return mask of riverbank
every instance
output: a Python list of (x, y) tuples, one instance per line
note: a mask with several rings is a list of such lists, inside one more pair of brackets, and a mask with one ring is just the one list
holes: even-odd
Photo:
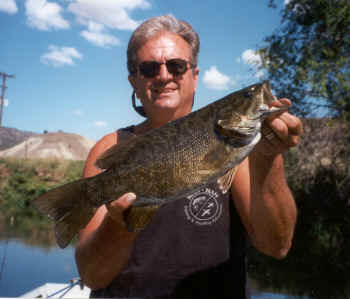
[[(350, 276), (350, 206), (350, 131), (347, 124), (339, 121), (327, 119), (304, 120), (305, 135), (301, 138), (299, 146), (290, 150), (285, 156), (286, 176), (298, 208), (298, 217), (292, 249), (285, 260), (278, 261), (258, 253), (254, 248), (250, 247), (248, 261), (249, 275), (261, 284), (261, 287), (281, 292), (288, 290), (295, 294), (306, 295), (310, 298), (325, 299), (334, 298), (341, 299), (350, 297), (350, 288), (348, 280)], [(50, 160), (28, 160), (0, 159), (0, 236), (6, 240), (8, 232), (28, 240), (29, 244), (49, 249), (57, 248), (51, 222), (32, 207), (29, 202), (53, 187), (81, 178), (84, 161)]]

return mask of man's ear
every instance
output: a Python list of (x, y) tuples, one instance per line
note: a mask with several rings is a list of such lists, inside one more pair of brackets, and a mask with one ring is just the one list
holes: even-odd
[(195, 90), (197, 89), (199, 74), (200, 70), (197, 66), (193, 71), (193, 75), (195, 78)]
[(128, 78), (129, 81), (134, 90), (136, 89), (136, 80), (135, 76), (131, 75), (129, 75)]

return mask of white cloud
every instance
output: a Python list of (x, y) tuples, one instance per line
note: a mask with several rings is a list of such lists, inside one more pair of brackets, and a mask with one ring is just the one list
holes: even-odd
[(47, 0), (26, 0), (25, 4), (27, 19), (28, 17), (28, 23), (30, 26), (40, 30), (44, 30), (47, 31), (51, 29), (66, 29), (70, 27), (69, 23), (61, 15), (62, 9), (60, 5), (56, 3), (45, 1)]
[(1, 0), (0, 3), (0, 11), (2, 11), (9, 14), (13, 14), (17, 13), (18, 9), (15, 0)]
[(52, 45), (49, 46), (49, 51), (41, 56), (41, 62), (50, 65), (54, 65), (52, 66), (58, 67), (66, 65), (73, 65), (75, 64), (73, 60), (74, 59), (82, 59), (82, 54), (79, 53), (75, 48), (69, 47), (59, 47)]
[(222, 73), (217, 70), (216, 66), (211, 66), (209, 70), (205, 71), (203, 81), (206, 87), (211, 89), (222, 90), (228, 89), (231, 85), (235, 85), (234, 84), (233, 80), (230, 79), (230, 77)]
[(251, 49), (246, 49), (242, 54), (239, 60), (240, 63), (241, 59), (245, 64), (248, 64), (253, 66), (257, 66), (261, 65), (261, 59), (259, 55), (255, 51)]
[(265, 72), (261, 69), (258, 69), (261, 67), (262, 63), (261, 58), (257, 52), (251, 49), (248, 49), (242, 52), (241, 56), (235, 60), (239, 63), (243, 62), (243, 63), (248, 65), (250, 66), (252, 71), (255, 72), (254, 77), (258, 79), (260, 79), (265, 76)]
[(110, 28), (124, 30), (132, 30), (136, 28), (139, 23), (130, 17), (128, 13), (133, 10), (138, 8), (142, 9), (146, 9), (150, 7), (150, 3), (145, 0), (80, 0), (76, 0), (69, 4), (68, 9), (71, 12), (76, 15), (76, 16), (81, 23), (86, 25), (89, 24), (89, 21), (93, 21), (97, 23), (102, 24)]
[(93, 44), (101, 47), (105, 47), (107, 48), (111, 46), (121, 45), (120, 44), (120, 40), (115, 37), (114, 36), (104, 32), (106, 27), (102, 24), (96, 23), (92, 21), (89, 21), (88, 28), (88, 30), (85, 30), (81, 32), (81, 36), (82, 36), (87, 40)]
[(104, 121), (95, 121), (94, 124), (95, 126), (100, 127), (106, 127), (107, 125), (108, 124)]

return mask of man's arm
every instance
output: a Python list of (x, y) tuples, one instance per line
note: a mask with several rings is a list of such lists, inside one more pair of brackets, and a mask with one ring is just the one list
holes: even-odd
[[(296, 206), (292, 195), (285, 178), (282, 153), (298, 143), (299, 136), (302, 132), (302, 126), (300, 120), (296, 117), (286, 112), (279, 116), (267, 120), (265, 125), (270, 127), (274, 133), (274, 137), (270, 140), (264, 137), (262, 139), (247, 159), (241, 163), (236, 174), (232, 187), (232, 193), (235, 204), (252, 242), (256, 248), (268, 255), (278, 258), (283, 258), (288, 252), (291, 247), (297, 213)], [(290, 104), (289, 100), (284, 99), (279, 102), (275, 102), (273, 106), (278, 106), (282, 104)]]
[[(136, 235), (135, 233), (131, 233), (126, 230), (122, 215), (124, 210), (128, 208), (135, 199), (135, 194), (126, 194), (111, 203), (107, 206), (101, 206), (97, 211), (87, 226), (80, 232), (75, 254), (76, 261), (80, 276), (83, 282), (92, 289), (97, 289), (105, 287), (120, 273), (127, 263)], [(106, 150), (111, 146), (115, 144), (116, 138), (115, 132), (106, 136), (102, 139), (94, 146), (89, 155), (84, 170), (84, 177), (94, 176), (101, 171), (94, 166), (96, 159)]]

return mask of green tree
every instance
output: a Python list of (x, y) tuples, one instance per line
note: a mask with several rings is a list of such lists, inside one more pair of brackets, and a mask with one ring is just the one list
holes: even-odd
[[(262, 59), (261, 68), (267, 71), (267, 76), (275, 92), (278, 97), (284, 96), (293, 99), (293, 112), (302, 116), (313, 115), (320, 108), (330, 116), (344, 117), (350, 121), (350, 0), (290, 0), (285, 2), (282, 12), (282, 22), (278, 30), (266, 38), (263, 45), (258, 51)], [(270, 7), (276, 8), (275, 0), (270, 0)]]

